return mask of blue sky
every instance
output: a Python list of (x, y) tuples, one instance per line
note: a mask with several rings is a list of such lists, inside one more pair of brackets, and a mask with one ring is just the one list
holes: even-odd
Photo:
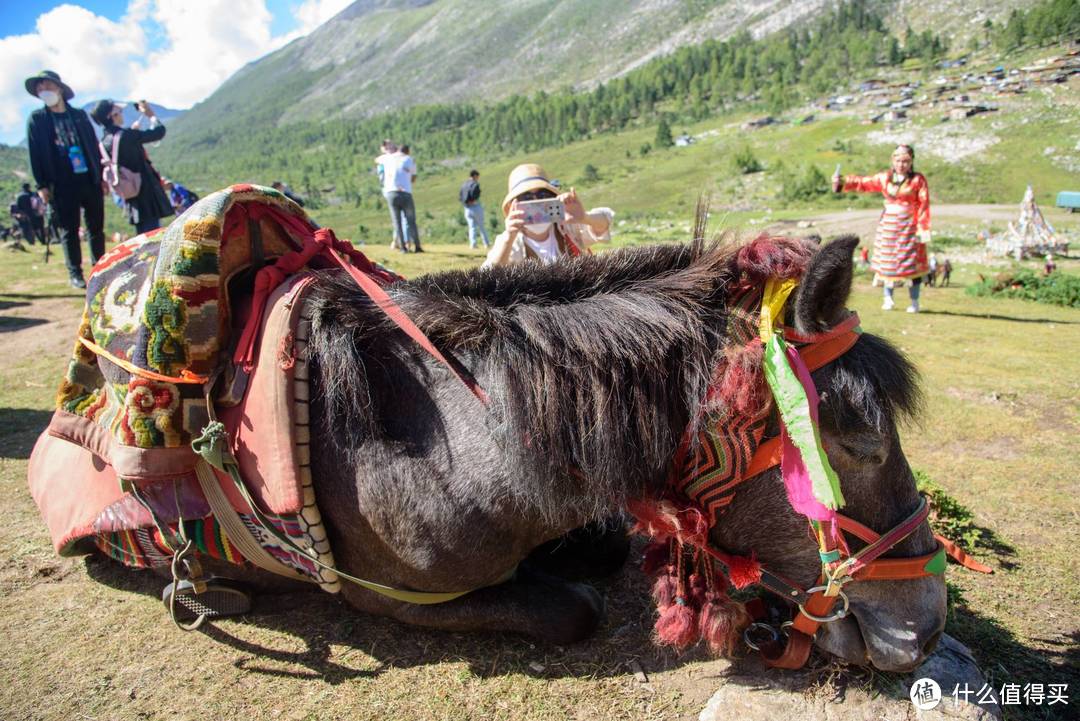
[[(33, 31), (38, 17), (48, 11), (65, 4), (77, 4), (100, 16), (116, 21), (122, 17), (128, 6), (128, 0), (85, 0), (81, 2), (59, 2), (51, 0), (32, 2), (13, 0), (7, 0), (4, 4), (3, 12), (0, 16), (0, 37), (29, 33)], [(266, 5), (274, 17), (270, 27), (272, 35), (279, 36), (292, 32), (298, 25), (297, 19), (289, 9), (300, 6), (299, 0), (267, 0)]]
[(0, 143), (15, 144), (24, 137), (26, 116), (42, 103), (24, 90), (23, 80), (42, 69), (54, 69), (75, 92), (74, 105), (81, 106), (102, 98), (124, 100), (143, 99), (175, 109), (185, 109), (204, 99), (241, 67), (308, 33), (350, 4), (351, 0), (73, 0), (68, 2), (4, 0), (0, 18), (0, 93)]

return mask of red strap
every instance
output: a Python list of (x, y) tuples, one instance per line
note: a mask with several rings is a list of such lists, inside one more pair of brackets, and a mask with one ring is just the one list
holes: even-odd
[(858, 340), (859, 334), (853, 331), (848, 332), (818, 343), (800, 348), (799, 353), (810, 371), (817, 370), (847, 352)]
[[(763, 660), (771, 667), (789, 669), (798, 669), (805, 665), (811, 649), (814, 635), (821, 624), (800, 612), (796, 614), (788, 631), (787, 643), (777, 652), (776, 648), (767, 650), (763, 647), (762, 654)], [(827, 596), (821, 591), (812, 595), (805, 605), (806, 611), (816, 616), (829, 616), (838, 598)]]
[(267, 216), (280, 224), (302, 243), (301, 249), (285, 254), (273, 265), (262, 268), (256, 276), (250, 316), (236, 348), (233, 360), (249, 371), (254, 362), (255, 344), (265, 306), (270, 294), (285, 278), (301, 269), (317, 256), (321, 255), (347, 272), (359, 286), (394, 323), (430, 354), (454, 373), (485, 406), (489, 404), (489, 397), (476, 380), (456, 363), (451, 363), (387, 294), (382, 285), (395, 281), (394, 277), (380, 270), (361, 252), (352, 247), (348, 242), (338, 240), (330, 229), (313, 229), (305, 219), (270, 205), (253, 204), (238, 207), (254, 221)]
[(425, 350), (453, 372), (486, 407), (491, 402), (486, 393), (473, 377), (465, 372), (459, 365), (450, 362), (431, 342), (426, 336), (390, 297), (382, 287), (371, 278), (340, 257), (336, 251), (332, 249), (328, 252), (388, 317)]
[(935, 538), (945, 549), (948, 556), (964, 567), (976, 572), (987, 574), (992, 574), (995, 569), (976, 560), (968, 554), (956, 543), (940, 535), (935, 534)]
[(861, 567), (853, 574), (853, 578), (858, 581), (908, 580), (938, 575), (927, 571), (926, 566), (942, 550), (942, 546), (938, 544), (933, 552), (917, 557), (895, 558), (879, 558)]
[(780, 464), (783, 450), (781, 438), (777, 436), (761, 442), (755, 452), (748, 466), (743, 480), (751, 479)]

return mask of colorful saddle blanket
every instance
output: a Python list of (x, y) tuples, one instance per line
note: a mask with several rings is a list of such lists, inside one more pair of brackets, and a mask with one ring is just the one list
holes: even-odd
[[(309, 465), (307, 335), (309, 321), (303, 296), (312, 276), (305, 271), (326, 265), (324, 257), (305, 255), (304, 268), (267, 293), (257, 327), (247, 323), (258, 267), (302, 250), (315, 228), (299, 207), (272, 189), (240, 184), (205, 197), (164, 229), (139, 236), (111, 250), (95, 267), (89, 281), (84, 315), (68, 371), (60, 386), (54, 417), (36, 444), (30, 460), (29, 485), (59, 554), (73, 555), (97, 548), (130, 566), (145, 567), (169, 564), (173, 550), (166, 535), (192, 539), (200, 553), (242, 564), (244, 558), (213, 514), (196, 476), (198, 457), (190, 446), (215, 415), (225, 424), (240, 472), (255, 503), (278, 533), (297, 540), (325, 566), (333, 566), (332, 555), (315, 501)], [(337, 575), (276, 539), (256, 522), (252, 510), (226, 474), (215, 469), (224, 493), (260, 546), (278, 561), (331, 592), (338, 589)], [(229, 360), (243, 330), (254, 328), (248, 364)]]

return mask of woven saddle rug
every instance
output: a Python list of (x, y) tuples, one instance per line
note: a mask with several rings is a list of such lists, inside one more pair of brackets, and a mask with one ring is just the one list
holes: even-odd
[[(309, 467), (307, 335), (309, 320), (303, 295), (312, 278), (307, 271), (329, 265), (317, 254), (257, 303), (258, 325), (249, 323), (255, 273), (261, 266), (302, 250), (315, 228), (301, 208), (270, 188), (236, 185), (205, 197), (167, 226), (119, 245), (100, 260), (89, 279), (85, 309), (68, 370), (60, 384), (54, 416), (31, 452), (29, 487), (60, 555), (76, 555), (97, 549), (135, 568), (168, 565), (175, 550), (167, 537), (192, 539), (199, 553), (240, 564), (246, 560), (212, 512), (195, 473), (199, 457), (190, 445), (215, 416), (225, 424), (240, 473), (252, 498), (277, 532), (312, 550), (322, 565), (333, 567), (332, 553), (319, 515)], [(259, 523), (228, 475), (214, 468), (226, 497), (260, 546), (282, 564), (331, 592), (338, 590), (338, 576), (272, 536)], [(252, 329), (247, 363), (232, 363), (233, 350)], [(393, 282), (398, 277), (374, 265), (381, 283)]]

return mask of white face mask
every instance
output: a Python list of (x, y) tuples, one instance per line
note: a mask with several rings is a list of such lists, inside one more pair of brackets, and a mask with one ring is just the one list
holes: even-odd
[(546, 236), (551, 228), (552, 223), (541, 223), (537, 224), (527, 224), (523, 227), (533, 236), (539, 237), (540, 235)]
[(60, 94), (54, 91), (48, 90), (44, 90), (38, 93), (38, 97), (44, 102), (46, 106), (51, 107), (55, 106), (60, 100)]

